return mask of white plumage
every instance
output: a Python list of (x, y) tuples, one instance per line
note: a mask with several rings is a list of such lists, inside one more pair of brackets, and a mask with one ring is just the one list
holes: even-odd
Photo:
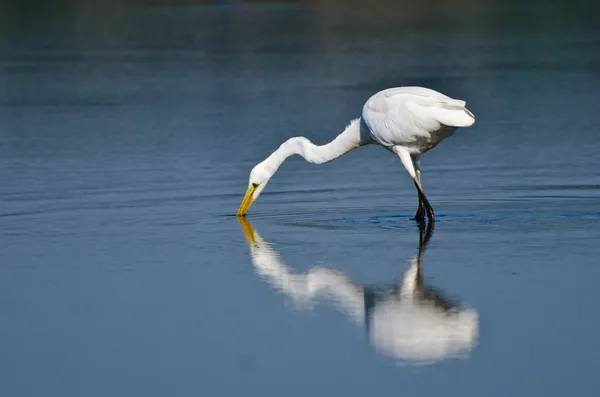
[(419, 87), (399, 87), (380, 91), (367, 100), (363, 108), (362, 118), (374, 142), (388, 148), (399, 145), (407, 148), (413, 156), (421, 154), (432, 148), (448, 135), (439, 130), (449, 131), (457, 127), (464, 127), (472, 125), (475, 120), (471, 112), (466, 109), (464, 101), (456, 100), (430, 89)]
[(451, 98), (434, 90), (420, 87), (398, 87), (380, 91), (368, 99), (363, 107), (361, 117), (352, 121), (333, 141), (324, 145), (315, 145), (306, 138), (302, 137), (290, 138), (268, 157), (252, 169), (249, 179), (248, 189), (238, 211), (238, 216), (244, 216), (248, 209), (261, 193), (270, 179), (281, 165), (288, 157), (296, 154), (301, 156), (310, 163), (321, 164), (332, 160), (355, 148), (370, 144), (376, 144), (384, 147), (397, 155), (413, 180), (417, 189), (419, 200), (419, 207), (414, 219), (423, 220), (426, 212), (430, 220), (434, 220), (434, 212), (422, 189), (420, 174), (420, 156), (437, 145), (444, 139), (452, 134), (456, 128), (471, 126), (475, 121), (474, 115), (467, 109), (464, 101)]

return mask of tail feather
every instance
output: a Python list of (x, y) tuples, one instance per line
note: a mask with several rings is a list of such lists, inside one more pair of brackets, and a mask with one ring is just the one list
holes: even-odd
[(465, 107), (467, 102), (459, 100), (453, 100), (441, 102), (436, 106), (432, 108), (433, 112), (433, 115), (441, 124), (453, 127), (464, 127), (471, 126), (475, 121), (475, 116)]

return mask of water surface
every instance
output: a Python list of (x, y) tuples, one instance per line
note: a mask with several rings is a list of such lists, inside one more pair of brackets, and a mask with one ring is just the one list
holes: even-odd
[[(415, 7), (319, 6), (298, 3), (201, 4), (194, 6), (93, 6), (4, 13), (0, 58), (0, 393), (7, 396), (204, 395), (443, 395), (532, 396), (593, 395), (600, 385), (595, 373), (600, 323), (597, 313), (598, 245), (600, 238), (600, 139), (597, 125), (600, 58), (600, 35), (590, 7), (498, 7)], [(290, 136), (303, 135), (318, 143), (326, 142), (359, 114), (363, 102), (377, 90), (398, 85), (423, 85), (465, 100), (478, 119), (472, 128), (461, 130), (423, 158), (423, 184), (438, 217), (435, 231), (419, 260), (419, 227), (411, 219), (417, 204), (416, 191), (397, 158), (381, 148), (367, 146), (322, 166), (312, 166), (295, 157), (286, 162), (250, 211), (246, 226), (233, 217), (245, 190), (250, 169)], [(424, 305), (410, 305), (404, 292), (413, 283), (417, 260), (422, 266)]]

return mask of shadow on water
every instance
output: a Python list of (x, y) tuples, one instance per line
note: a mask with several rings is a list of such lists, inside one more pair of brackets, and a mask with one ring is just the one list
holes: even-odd
[(467, 357), (478, 341), (479, 326), (478, 311), (462, 306), (446, 298), (434, 287), (425, 285), (423, 279), (423, 255), (433, 232), (432, 223), (419, 225), (419, 241), (417, 253), (410, 261), (410, 265), (400, 282), (376, 286), (364, 286), (353, 281), (346, 274), (323, 267), (315, 267), (304, 273), (296, 273), (281, 261), (277, 252), (261, 237), (245, 217), (238, 218), (249, 245), (255, 272), (291, 298), (299, 308), (311, 308), (319, 297), (333, 303), (356, 324), (364, 328), (372, 345), (381, 353), (409, 365), (422, 365), (431, 364), (450, 358)]

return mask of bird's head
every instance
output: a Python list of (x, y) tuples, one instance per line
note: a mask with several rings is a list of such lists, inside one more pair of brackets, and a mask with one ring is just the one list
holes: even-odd
[(250, 173), (248, 187), (245, 195), (237, 212), (237, 216), (244, 216), (249, 208), (262, 192), (275, 171), (266, 165), (265, 162), (261, 162), (254, 167)]

